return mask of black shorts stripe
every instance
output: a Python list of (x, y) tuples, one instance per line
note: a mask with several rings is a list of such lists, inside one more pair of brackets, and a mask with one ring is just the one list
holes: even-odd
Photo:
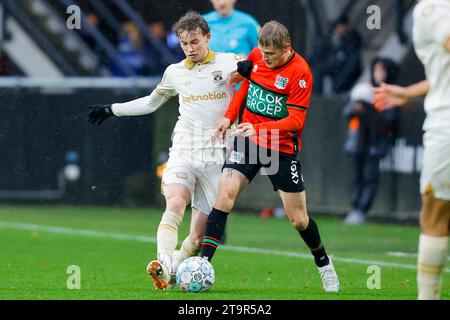
[[(278, 153), (276, 158), (260, 158), (259, 149), (263, 149), (257, 146), (252, 142), (247, 139), (244, 140), (245, 144), (240, 146), (246, 148), (242, 150), (237, 150), (237, 139), (235, 139), (233, 149), (233, 151), (227, 155), (223, 169), (233, 169), (238, 171), (244, 175), (249, 181), (249, 184), (261, 169), (265, 167), (266, 173), (272, 184), (275, 191), (280, 190), (286, 192), (301, 192), (305, 190), (301, 165), (298, 159), (292, 155), (288, 155), (283, 153)], [(252, 154), (250, 152), (258, 152), (258, 155)], [(274, 172), (267, 172), (268, 169)], [(265, 160), (271, 160), (268, 162)]]

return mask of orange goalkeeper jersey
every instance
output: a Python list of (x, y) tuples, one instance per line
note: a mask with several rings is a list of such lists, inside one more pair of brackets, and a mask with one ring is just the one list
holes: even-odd
[(309, 106), (313, 81), (311, 71), (307, 62), (297, 53), (292, 50), (292, 55), (284, 66), (273, 68), (268, 68), (263, 60), (262, 53), (258, 48), (254, 48), (246, 60), (252, 61), (252, 70), (248, 79), (244, 79), (243, 83), (234, 97), (225, 116), (234, 122), (238, 116), (240, 108), (245, 102), (245, 108), (241, 122), (252, 123), (258, 135), (249, 138), (254, 142), (263, 147), (277, 150), (283, 153), (295, 154), (301, 150), (301, 138), (306, 116), (306, 111)]

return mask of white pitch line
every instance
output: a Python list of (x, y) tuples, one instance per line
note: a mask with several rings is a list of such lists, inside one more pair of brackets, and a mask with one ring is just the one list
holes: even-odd
[[(0, 221), (0, 228), (7, 228), (21, 230), (35, 231), (68, 235), (72, 235), (88, 237), (123, 240), (139, 241), (141, 242), (156, 243), (156, 238), (152, 237), (118, 233), (105, 232), (93, 230), (77, 229), (34, 224), (16, 223)], [(257, 254), (273, 255), (293, 257), (311, 260), (311, 255), (294, 252), (283, 251), (263, 249), (247, 247), (223, 245), (220, 246), (221, 250), (252, 253)], [(417, 269), (416, 265), (396, 263), (384, 261), (347, 258), (332, 256), (333, 261), (354, 264), (371, 265), (375, 265), (398, 268), (415, 270)], [(444, 269), (444, 272), (450, 273), (450, 269)]]
[[(397, 252), (387, 252), (387, 255), (394, 257), (412, 258), (417, 258), (417, 253), (398, 252)], [(450, 261), (450, 257), (447, 257), (447, 261)]]

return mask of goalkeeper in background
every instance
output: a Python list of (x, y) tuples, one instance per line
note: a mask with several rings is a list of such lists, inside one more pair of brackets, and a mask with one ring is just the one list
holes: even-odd
[[(239, 57), (230, 53), (215, 53), (208, 46), (211, 36), (208, 24), (200, 14), (190, 11), (174, 25), (174, 31), (180, 39), (180, 43), (186, 59), (167, 68), (160, 83), (149, 96), (123, 103), (115, 103), (110, 106), (96, 107), (89, 114), (89, 121), (100, 124), (109, 116), (137, 116), (152, 113), (162, 106), (172, 97), (178, 95), (179, 105), (179, 117), (173, 132), (172, 145), (169, 151), (169, 159), (162, 173), (162, 191), (167, 205), (157, 231), (157, 259), (150, 262), (146, 269), (152, 279), (156, 289), (166, 289), (174, 286), (176, 269), (181, 262), (188, 257), (197, 255), (200, 250), (201, 242), (207, 218), (216, 198), (221, 167), (224, 160), (225, 144), (213, 144), (211, 137), (218, 122), (222, 119), (234, 93), (234, 83), (241, 79), (236, 70)], [(178, 242), (178, 228), (183, 218), (186, 207), (190, 202), (192, 207), (190, 234), (183, 242), (179, 251), (175, 250)]]

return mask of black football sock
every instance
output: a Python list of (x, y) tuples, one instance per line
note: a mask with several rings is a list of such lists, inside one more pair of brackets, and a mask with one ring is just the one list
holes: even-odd
[(322, 243), (317, 225), (313, 219), (309, 217), (308, 227), (302, 231), (298, 231), (300, 235), (310, 249), (313, 256), (314, 256), (315, 262), (318, 267), (322, 267), (329, 264), (329, 258), (326, 253), (325, 249)]
[(205, 230), (205, 234), (202, 240), (201, 252), (200, 256), (208, 259), (210, 262), (222, 238), (225, 231), (225, 227), (228, 215), (228, 213), (222, 211), (217, 209), (213, 208), (207, 220)]

